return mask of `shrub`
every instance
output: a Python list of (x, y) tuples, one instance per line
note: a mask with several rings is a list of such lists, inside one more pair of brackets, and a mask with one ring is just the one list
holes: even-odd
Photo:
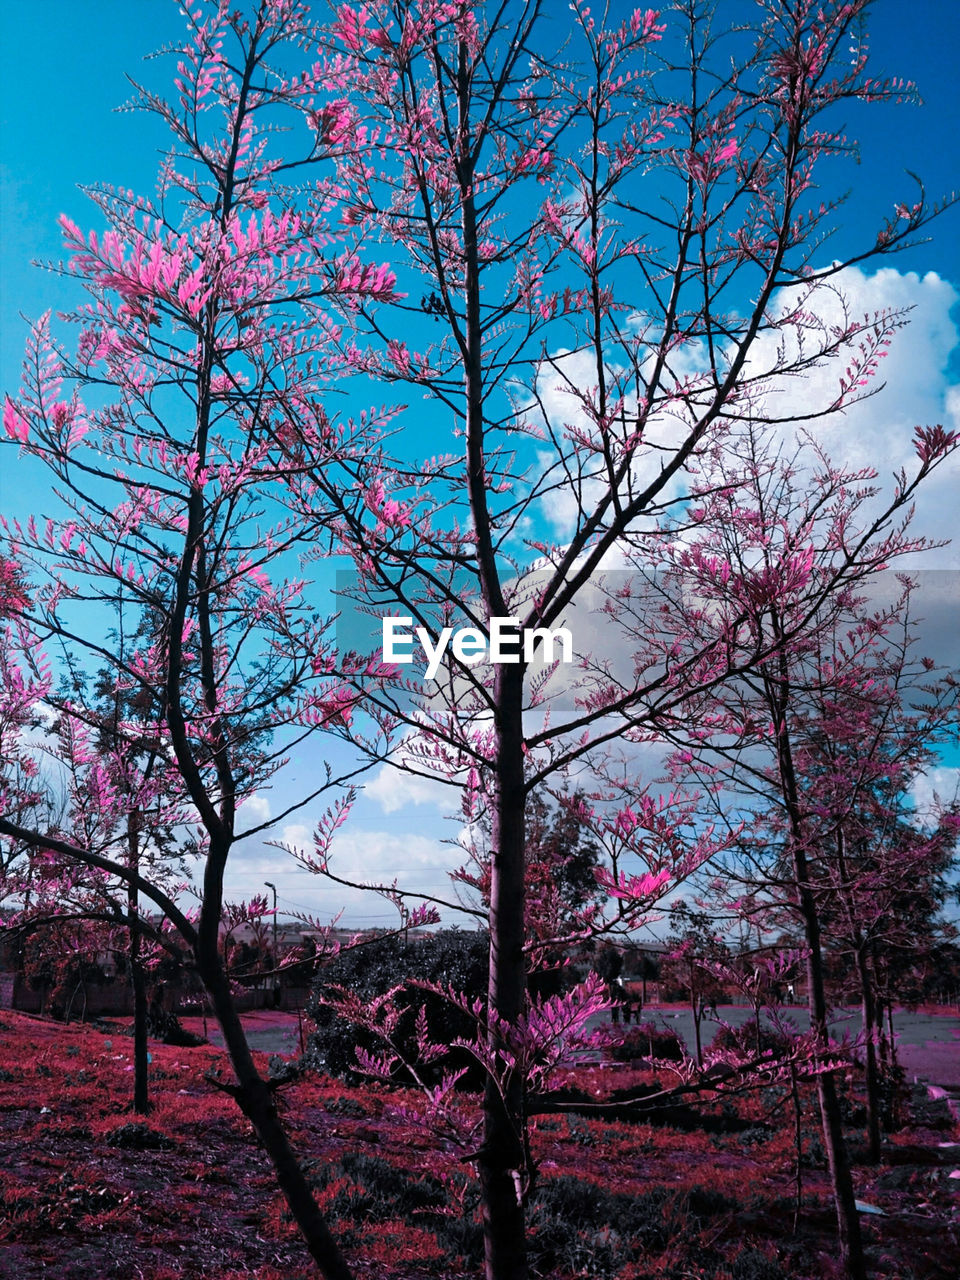
[(183, 1047), (187, 1048), (198, 1047), (205, 1043), (202, 1037), (184, 1029), (176, 1015), (164, 1009), (158, 1001), (154, 1001), (148, 1011), (147, 1020), (148, 1035), (172, 1047)]
[[(409, 1174), (380, 1157), (359, 1153), (346, 1153), (335, 1163), (315, 1166), (311, 1179), (317, 1191), (331, 1190), (324, 1202), (324, 1210), (331, 1218), (354, 1224), (358, 1229), (370, 1224), (397, 1220), (429, 1231), (449, 1263), (480, 1267), (484, 1253), (482, 1225), (476, 1212), (479, 1202), (476, 1188), (464, 1175), (456, 1174), (446, 1184), (429, 1174)], [(340, 1227), (339, 1236), (357, 1245), (361, 1237), (359, 1232)], [(449, 1186), (457, 1187), (456, 1206), (450, 1202)]]
[(360, 1152), (347, 1152), (336, 1163), (319, 1167), (313, 1178), (315, 1189), (322, 1190), (341, 1180), (346, 1180), (346, 1185), (339, 1187), (327, 1207), (331, 1216), (345, 1218), (361, 1223), (367, 1221), (407, 1220), (414, 1216), (443, 1209), (448, 1201), (443, 1182), (428, 1174), (412, 1175), (391, 1164), (385, 1159)]
[(906, 1073), (901, 1066), (889, 1066), (880, 1075), (878, 1085), (882, 1125), (889, 1133), (901, 1128), (903, 1123), (902, 1104), (906, 1096)]
[[(748, 1054), (756, 1053), (757, 1046), (757, 1020), (752, 1018), (738, 1027), (720, 1026), (711, 1044), (711, 1048), (724, 1051), (731, 1050)], [(778, 1056), (789, 1054), (793, 1046), (791, 1038), (765, 1022), (761, 1022), (759, 1032), (759, 1040), (761, 1052), (772, 1052)]]
[(572, 1176), (563, 1175), (543, 1181), (538, 1190), (537, 1206), (542, 1211), (576, 1223), (603, 1221), (608, 1210), (609, 1194), (594, 1184)]
[(339, 1161), (341, 1171), (370, 1192), (378, 1204), (392, 1210), (385, 1217), (405, 1218), (425, 1210), (442, 1208), (446, 1202), (446, 1193), (442, 1183), (430, 1174), (412, 1176), (382, 1158), (358, 1152), (347, 1152)]
[(611, 1045), (604, 1051), (611, 1060), (619, 1062), (627, 1062), (643, 1058), (654, 1058), (672, 1061), (681, 1061), (684, 1055), (683, 1043), (675, 1032), (652, 1022), (648, 1022), (631, 1027), (618, 1043)]
[(438, 1243), (452, 1263), (460, 1263), (476, 1268), (481, 1267), (484, 1256), (484, 1245), (482, 1224), (474, 1213), (465, 1215), (447, 1216), (436, 1219), (433, 1229)]
[(612, 1197), (600, 1187), (572, 1176), (562, 1176), (544, 1181), (538, 1189), (530, 1217), (529, 1252), (532, 1269), (540, 1274), (559, 1270), (589, 1275), (597, 1280), (614, 1275), (620, 1248), (620, 1233), (611, 1228)]
[[(378, 1053), (383, 1046), (368, 1030), (342, 1019), (320, 1000), (325, 988), (341, 985), (368, 1001), (414, 979), (447, 985), (472, 997), (486, 991), (488, 970), (488, 944), (486, 932), (467, 933), (452, 928), (410, 942), (393, 936), (343, 953), (320, 970), (306, 1011), (316, 1024), (304, 1059), (307, 1064), (335, 1076), (357, 1081), (356, 1048)], [(472, 1019), (441, 996), (410, 986), (404, 998), (409, 1006), (400, 1023), (399, 1039), (405, 1054), (415, 1057), (415, 1020), (418, 1009), (424, 1007), (431, 1036), (438, 1042), (448, 1044), (457, 1038), (472, 1038), (476, 1029)], [(444, 1070), (464, 1066), (470, 1070), (465, 1082), (476, 1086), (480, 1081), (480, 1070), (466, 1052), (453, 1053), (442, 1063), (424, 1070), (428, 1078), (438, 1079)], [(397, 1082), (405, 1082), (400, 1072)]]
[(610, 1217), (635, 1250), (660, 1251), (677, 1235), (689, 1231), (689, 1224), (680, 1197), (666, 1188), (658, 1187), (634, 1197), (620, 1194), (611, 1197)]
[(347, 1118), (358, 1119), (366, 1118), (369, 1113), (368, 1109), (363, 1103), (356, 1099), (348, 1096), (327, 1099), (323, 1106), (327, 1113)]
[(287, 1059), (278, 1054), (272, 1054), (268, 1060), (268, 1076), (271, 1082), (277, 1085), (292, 1083), (298, 1079), (302, 1073), (302, 1065), (298, 1062)]
[(689, 1189), (687, 1196), (690, 1212), (700, 1219), (706, 1219), (722, 1213), (733, 1211), (738, 1208), (737, 1201), (724, 1194), (712, 1188), (696, 1185)]

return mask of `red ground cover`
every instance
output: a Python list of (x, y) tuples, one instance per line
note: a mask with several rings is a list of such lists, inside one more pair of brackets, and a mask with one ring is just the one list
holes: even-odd
[[(151, 1115), (138, 1124), (127, 1107), (132, 1089), (132, 1042), (127, 1036), (5, 1012), (0, 1019), (0, 1275), (63, 1280), (172, 1280), (179, 1278), (290, 1280), (314, 1275), (248, 1125), (232, 1100), (207, 1077), (231, 1074), (222, 1050), (151, 1045)], [(662, 1232), (642, 1258), (619, 1265), (615, 1230), (607, 1226), (590, 1238), (607, 1260), (602, 1275), (621, 1280), (688, 1277), (740, 1280), (746, 1250), (754, 1274), (825, 1280), (836, 1274), (824, 1172), (817, 1166), (812, 1112), (806, 1117), (811, 1167), (804, 1170), (805, 1206), (798, 1233), (793, 1235), (793, 1153), (790, 1132), (772, 1089), (737, 1108), (753, 1125), (740, 1133), (683, 1132), (675, 1128), (553, 1115), (538, 1119), (534, 1142), (543, 1180), (571, 1177), (601, 1189), (638, 1197), (661, 1194)], [(857, 1169), (857, 1195), (889, 1215), (863, 1217), (875, 1274), (906, 1280), (953, 1280), (960, 1271), (960, 1228), (957, 1221), (960, 1153), (947, 1111), (915, 1095), (912, 1121), (889, 1142), (882, 1167)], [(392, 1166), (406, 1178), (445, 1182), (448, 1216), (474, 1216), (470, 1167), (424, 1129), (418, 1097), (401, 1090), (351, 1087), (314, 1075), (283, 1088), (283, 1104), (295, 1144), (320, 1173), (357, 1151)], [(429, 1217), (384, 1218), (357, 1173), (319, 1176), (319, 1194), (360, 1276), (388, 1280), (452, 1280), (478, 1273), (445, 1251)], [(627, 1069), (582, 1070), (572, 1081), (598, 1098), (649, 1076)], [(695, 1187), (730, 1201), (707, 1219), (690, 1218), (685, 1197)], [(601, 1275), (586, 1263), (543, 1271), (554, 1280)], [(532, 1234), (551, 1230), (548, 1219), (532, 1217)]]

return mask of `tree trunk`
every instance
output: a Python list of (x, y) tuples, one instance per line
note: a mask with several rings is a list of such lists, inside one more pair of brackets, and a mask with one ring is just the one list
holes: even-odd
[(148, 1080), (148, 1052), (147, 1021), (148, 1007), (145, 977), (139, 958), (139, 933), (132, 931), (130, 941), (130, 956), (134, 1019), (134, 1092), (133, 1107), (136, 1114), (146, 1114), (149, 1109)]
[[(777, 750), (781, 789), (788, 816), (791, 838), (789, 842), (798, 905), (803, 922), (808, 953), (806, 964), (810, 1022), (818, 1040), (818, 1053), (826, 1053), (829, 1039), (820, 920), (806, 853), (800, 793), (787, 717), (790, 683), (786, 655), (782, 650), (778, 656), (779, 680), (768, 679), (767, 687), (770, 707), (777, 729)], [(840, 1107), (833, 1073), (818, 1075), (818, 1094), (823, 1132), (837, 1221), (840, 1253), (849, 1280), (867, 1280), (859, 1218), (854, 1195), (851, 1172), (843, 1137)]]
[(878, 1163), (881, 1155), (880, 1102), (879, 1074), (877, 1060), (877, 1040), (879, 1032), (871, 978), (864, 951), (860, 948), (855, 955), (861, 991), (862, 1021), (865, 1039), (865, 1079), (867, 1100), (868, 1156), (871, 1163)]
[(795, 1163), (794, 1177), (795, 1187), (795, 1207), (793, 1223), (793, 1234), (797, 1233), (802, 1208), (803, 1192), (803, 1156), (802, 1113), (801, 1100), (797, 1078), (796, 1067), (791, 1064), (791, 1097), (793, 1110)]
[(256, 1132), (273, 1166), (276, 1178), (308, 1249), (326, 1280), (352, 1280), (352, 1275), (318, 1207), (298, 1159), (280, 1122), (272, 1090), (257, 1070), (219, 957), (204, 955), (200, 962), (201, 975), (211, 1000), (237, 1080), (235, 1091), (236, 1100)]
[[(525, 795), (522, 743), (522, 667), (505, 665), (497, 668), (497, 703), (500, 717), (497, 754), (496, 839), (492, 860), (489, 921), (490, 951), (488, 998), (490, 1009), (513, 1026), (524, 1011), (526, 981), (524, 951), (524, 817)], [(527, 1271), (523, 1198), (524, 1148), (524, 1110), (523, 1081), (514, 1073), (503, 1097), (492, 1079), (488, 1079), (484, 1096), (484, 1141), (479, 1165), (483, 1200), (486, 1280), (526, 1280)], [(499, 1047), (497, 1035), (491, 1030), (490, 1046), (495, 1053)]]
[[(490, 952), (487, 1006), (509, 1025), (515, 1025), (525, 1008), (526, 982), (524, 951), (525, 791), (523, 744), (523, 665), (497, 665), (493, 698), (497, 746), (493, 764), (495, 805), (489, 917)], [(483, 340), (471, 105), (468, 45), (461, 40), (458, 50), (457, 89), (459, 139), (457, 165), (460, 193), (464, 261), (462, 343), (466, 429), (467, 484), (476, 537), (477, 571), (488, 618), (508, 616), (501, 585), (487, 497), (488, 482), (485, 443)], [(491, 1077), (484, 1090), (484, 1137), (479, 1159), (487, 1280), (526, 1280), (528, 1274), (525, 1243), (523, 1178), (525, 1161), (523, 1082), (513, 1073), (503, 1096)], [(497, 1053), (499, 1038), (494, 1029), (488, 1034), (491, 1050)]]
[(867, 1101), (868, 1156), (870, 1163), (879, 1163), (881, 1148), (879, 1079), (877, 1059), (878, 1025), (874, 987), (867, 959), (867, 943), (857, 919), (856, 903), (849, 891), (851, 879), (846, 856), (846, 842), (842, 826), (838, 826), (836, 835), (837, 853), (837, 865), (840, 875), (841, 891), (846, 909), (861, 996), (862, 1024), (865, 1041), (865, 1084)]
[(888, 1037), (890, 1058), (892, 1069), (896, 1070), (899, 1064), (898, 1062), (896, 1042), (893, 1021), (893, 1007), (892, 998), (887, 1000), (887, 1006), (886, 1010), (887, 1016)]
[[(818, 1092), (824, 1141), (833, 1193), (841, 1255), (850, 1280), (867, 1280), (859, 1218), (856, 1206), (850, 1167), (843, 1136), (840, 1105), (833, 1073), (818, 1075)], [(801, 901), (808, 949), (807, 970), (810, 1019), (820, 1045), (825, 1050), (828, 1043), (828, 1025), (819, 922), (815, 902), (807, 880), (806, 860), (801, 849), (795, 847), (795, 864), (801, 891)]]
[(883, 996), (877, 996), (877, 1027), (879, 1034), (879, 1066), (881, 1066), (881, 1073), (885, 1076), (890, 1068), (890, 1047), (887, 1042), (887, 1034), (883, 1027), (884, 1009)]
[[(148, 1084), (147, 1009), (145, 976), (140, 961), (141, 940), (138, 917), (138, 893), (136, 885), (130, 881), (128, 885), (127, 910), (129, 933), (129, 958), (133, 999), (134, 1027), (134, 1088), (133, 1109), (136, 1114), (146, 1114), (149, 1108)], [(139, 873), (141, 813), (137, 808), (127, 814), (127, 833), (129, 866), (131, 871)]]
[(700, 1023), (702, 1008), (700, 998), (695, 986), (694, 967), (692, 961), (689, 966), (689, 978), (691, 994), (691, 1009), (694, 1027), (696, 1059), (699, 1067), (703, 1065)]

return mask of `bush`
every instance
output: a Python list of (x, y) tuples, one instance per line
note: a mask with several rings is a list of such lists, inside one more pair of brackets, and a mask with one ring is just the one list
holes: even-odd
[(678, 1234), (688, 1234), (690, 1226), (681, 1197), (665, 1188), (658, 1187), (635, 1197), (619, 1194), (611, 1197), (611, 1210), (609, 1215), (637, 1251), (661, 1251)]
[(299, 1079), (302, 1073), (302, 1067), (300, 1063), (294, 1060), (287, 1059), (278, 1054), (272, 1054), (268, 1060), (268, 1078), (276, 1085), (281, 1085), (291, 1083)]
[(571, 1176), (563, 1175), (543, 1181), (538, 1189), (536, 1200), (537, 1206), (541, 1211), (578, 1224), (605, 1221), (609, 1208), (609, 1193), (593, 1183)]
[(184, 1029), (176, 1015), (164, 1009), (156, 999), (148, 1009), (147, 1020), (148, 1035), (169, 1046), (190, 1048), (199, 1046), (205, 1043), (202, 1037)]
[(716, 1215), (738, 1209), (737, 1201), (724, 1194), (712, 1188), (699, 1185), (694, 1185), (687, 1193), (689, 1207), (692, 1214), (699, 1219), (707, 1219)]
[(652, 1022), (635, 1025), (624, 1034), (619, 1042), (608, 1047), (604, 1052), (612, 1061), (627, 1062), (643, 1058), (654, 1058), (672, 1061), (681, 1061), (684, 1055), (683, 1044), (676, 1033)]
[[(711, 1049), (724, 1050), (734, 1050), (741, 1053), (754, 1054), (757, 1048), (757, 1019), (751, 1018), (739, 1027), (720, 1026), (711, 1044)], [(772, 1051), (776, 1056), (784, 1056), (792, 1052), (793, 1042), (789, 1036), (777, 1030), (765, 1022), (760, 1022), (759, 1039), (761, 1051), (765, 1053)]]
[[(438, 1244), (451, 1262), (462, 1261), (473, 1267), (482, 1264), (484, 1250), (482, 1227), (475, 1213), (479, 1197), (468, 1195), (454, 1213), (445, 1184), (430, 1174), (409, 1174), (380, 1157), (359, 1153), (345, 1153), (335, 1164), (318, 1166), (312, 1177), (314, 1188), (320, 1192), (340, 1180), (345, 1180), (325, 1206), (325, 1212), (332, 1218), (354, 1223), (358, 1227), (373, 1223), (400, 1220), (423, 1227), (434, 1234)], [(360, 1237), (341, 1229), (340, 1238), (357, 1241)], [(463, 1175), (454, 1175), (463, 1191), (467, 1180)]]
[(326, 1113), (353, 1119), (365, 1119), (369, 1113), (368, 1107), (358, 1100), (347, 1095), (329, 1099), (323, 1104)]
[(545, 1180), (539, 1187), (529, 1218), (529, 1253), (531, 1266), (535, 1273), (543, 1274), (557, 1270), (589, 1275), (597, 1280), (615, 1275), (618, 1259), (623, 1260), (619, 1227), (614, 1231), (609, 1223), (613, 1213), (612, 1198), (608, 1192), (592, 1183), (569, 1175)]
[(885, 1130), (892, 1132), (902, 1127), (902, 1104), (906, 1096), (906, 1073), (901, 1066), (889, 1066), (879, 1075), (879, 1096), (881, 1112), (881, 1121)]
[(432, 1227), (438, 1243), (452, 1263), (478, 1268), (482, 1265), (484, 1256), (483, 1226), (474, 1213), (465, 1216), (451, 1215), (439, 1218)]
[[(488, 970), (488, 942), (486, 932), (468, 933), (451, 928), (410, 942), (394, 936), (345, 952), (321, 968), (306, 1010), (316, 1024), (304, 1059), (307, 1064), (335, 1076), (356, 1082), (356, 1048), (378, 1053), (383, 1047), (372, 1033), (340, 1017), (320, 1001), (325, 987), (343, 986), (368, 1001), (414, 978), (450, 986), (472, 997), (486, 991)], [(471, 1039), (477, 1029), (469, 1017), (443, 997), (411, 986), (405, 998), (409, 1007), (399, 1023), (399, 1039), (405, 1053), (415, 1057), (415, 1019), (418, 1008), (424, 1007), (430, 1033), (435, 1041), (448, 1044), (458, 1037)], [(424, 1070), (427, 1078), (437, 1081), (445, 1069), (468, 1067), (467, 1084), (480, 1084), (480, 1069), (465, 1051), (453, 1052), (442, 1062)], [(406, 1083), (401, 1072), (397, 1074), (398, 1083)]]
[(425, 1210), (437, 1210), (446, 1204), (446, 1194), (442, 1183), (431, 1175), (412, 1176), (382, 1158), (358, 1152), (347, 1152), (339, 1161), (340, 1170), (368, 1192), (376, 1205), (378, 1215), (385, 1219), (396, 1218), (406, 1219)]

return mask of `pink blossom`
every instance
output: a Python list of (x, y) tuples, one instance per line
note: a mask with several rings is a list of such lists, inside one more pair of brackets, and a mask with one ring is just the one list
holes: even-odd
[(721, 163), (725, 163), (734, 159), (738, 152), (738, 144), (732, 137), (717, 154), (716, 160)]
[(5, 397), (3, 415), (3, 425), (8, 437), (21, 443), (26, 443), (29, 433), (29, 423), (18, 410), (15, 404), (9, 397)]

